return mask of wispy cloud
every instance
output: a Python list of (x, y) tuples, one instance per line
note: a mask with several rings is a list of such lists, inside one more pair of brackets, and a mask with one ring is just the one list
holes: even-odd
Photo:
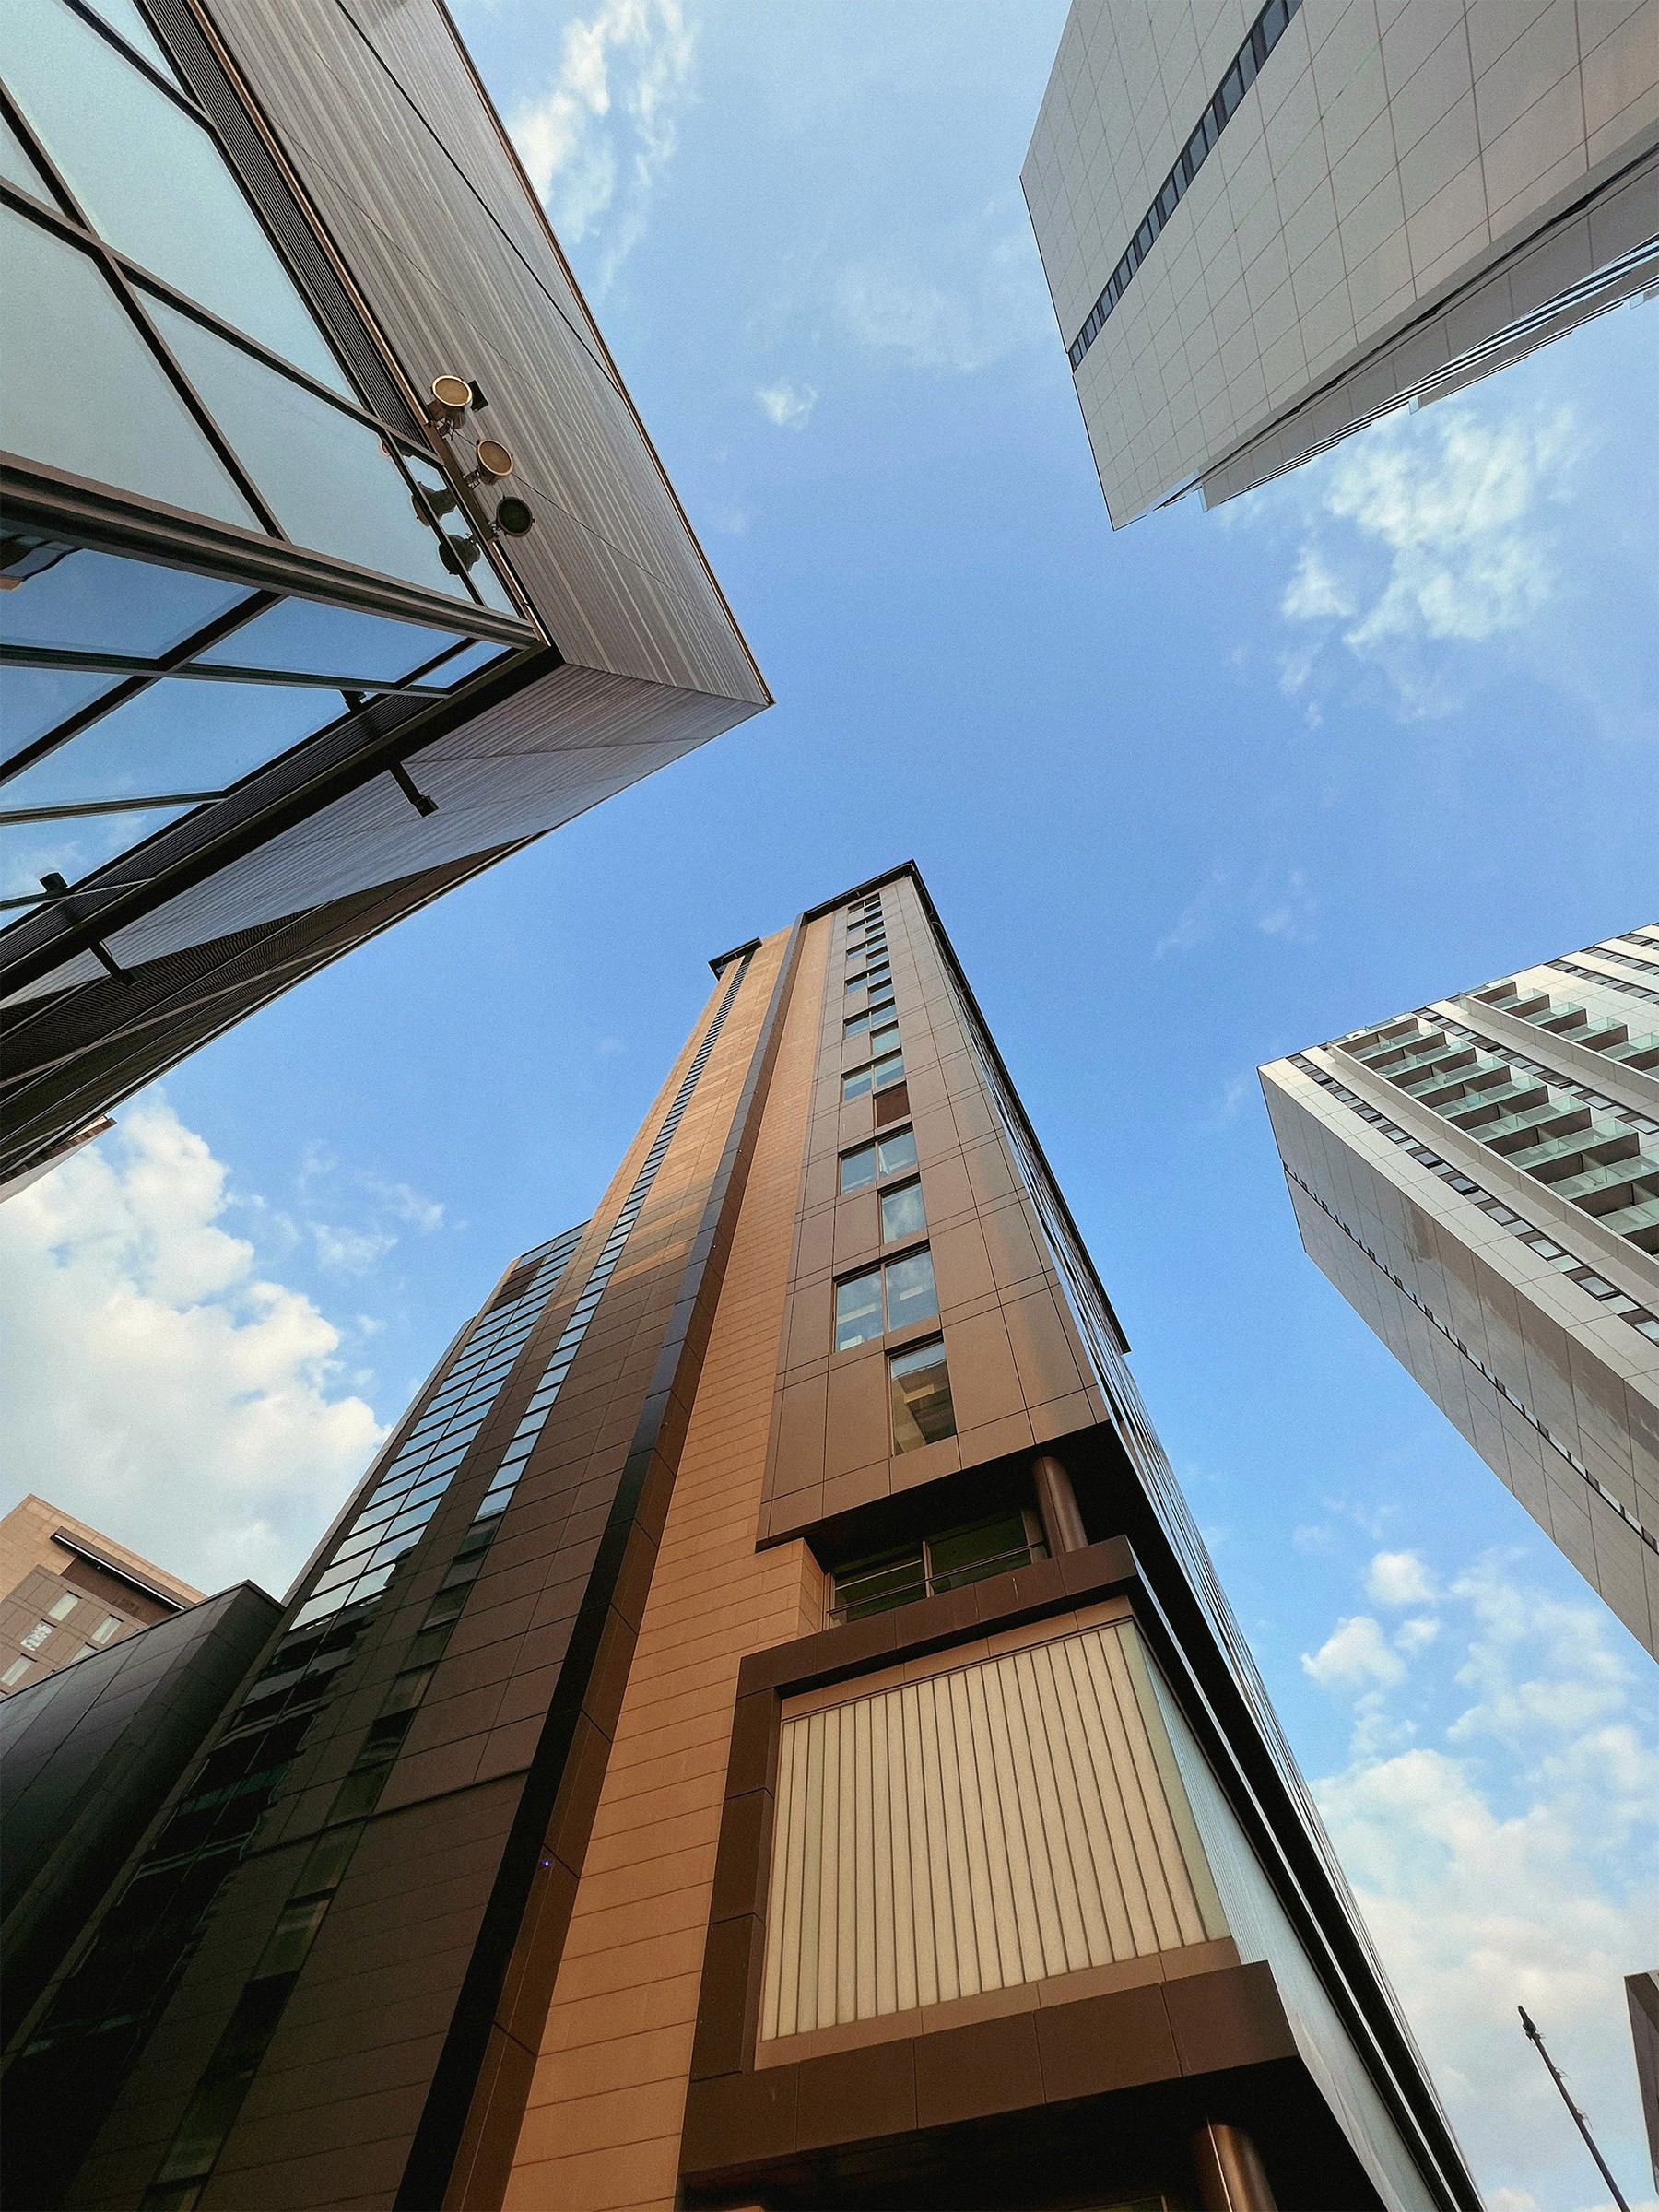
[(510, 127), (529, 174), (566, 246), (580, 244), (592, 231), (601, 234), (595, 283), (602, 292), (644, 231), (654, 185), (677, 147), (677, 111), (688, 95), (696, 40), (678, 0), (604, 0), (594, 14), (566, 25), (553, 88), (515, 111)]
[(818, 394), (815, 386), (782, 378), (772, 385), (756, 390), (755, 398), (763, 414), (779, 429), (799, 429), (804, 428), (814, 409)]
[[(1416, 1555), (1398, 1551), (1373, 1558), (1365, 1580), (1381, 1603), (1430, 1601), (1389, 1639), (1371, 1616), (1345, 1620), (1305, 1667), (1335, 1693), (1352, 1700), (1354, 1743), (1347, 1769), (1314, 1784), (1316, 1796), (1434, 2077), (1494, 2204), (1520, 2212), (1585, 2212), (1603, 2202), (1547, 2077), (1524, 2050), (1514, 2007), (1522, 2003), (1544, 2026), (1617, 2171), (1642, 2171), (1637, 2090), (1624, 2017), (1622, 1975), (1651, 1957), (1659, 1913), (1659, 1762), (1653, 1752), (1653, 1691), (1612, 1648), (1617, 1630), (1596, 1606), (1565, 1604), (1516, 1580), (1509, 1559), (1491, 1554), (1440, 1584)], [(1444, 1651), (1433, 1673), (1460, 1698), (1436, 1739), (1425, 1721), (1418, 1657), (1437, 1637)]]
[(998, 202), (972, 218), (846, 265), (834, 282), (833, 294), (840, 321), (853, 342), (865, 353), (920, 371), (970, 375), (1024, 346), (1053, 340), (1053, 322), (1029, 225), (1021, 212)]
[(1267, 870), (1241, 881), (1225, 869), (1214, 869), (1182, 907), (1168, 932), (1154, 944), (1154, 958), (1159, 959), (1193, 949), (1215, 936), (1221, 929), (1242, 924), (1264, 935), (1291, 942), (1312, 942), (1319, 903), (1303, 869)]

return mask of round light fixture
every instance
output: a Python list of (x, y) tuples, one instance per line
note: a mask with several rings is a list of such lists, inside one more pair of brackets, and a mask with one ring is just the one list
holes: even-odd
[(504, 478), (512, 473), (514, 465), (513, 458), (510, 451), (497, 441), (481, 439), (477, 448), (476, 456), (478, 473), (481, 477), (495, 479)]
[(439, 406), (448, 411), (463, 411), (470, 406), (473, 388), (468, 381), (456, 375), (445, 373), (436, 376), (432, 381), (430, 388), (433, 398)]
[(500, 502), (494, 517), (498, 529), (511, 535), (521, 536), (528, 533), (533, 526), (535, 518), (532, 511), (525, 501), (515, 496), (510, 496)]

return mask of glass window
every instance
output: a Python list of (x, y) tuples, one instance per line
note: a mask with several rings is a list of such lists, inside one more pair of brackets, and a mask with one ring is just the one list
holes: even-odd
[(5, 707), (0, 716), (0, 747), (10, 758), (112, 688), (116, 680), (109, 676), (57, 669), (6, 666), (0, 677)]
[(840, 1191), (843, 1195), (869, 1187), (877, 1179), (876, 1148), (875, 1145), (865, 1145), (842, 1156), (840, 1164)]
[(74, 1594), (65, 1594), (48, 1608), (48, 1618), (54, 1622), (63, 1622), (74, 1612), (79, 1601)]
[(301, 687), (164, 678), (151, 685), (2, 785), (6, 807), (66, 805), (104, 799), (220, 790), (345, 711), (335, 693)]
[(922, 1547), (912, 1545), (850, 1563), (834, 1573), (834, 1617), (841, 1622), (852, 1622), (923, 1597), (928, 1593)]
[(18, 1685), (32, 1671), (33, 1662), (26, 1657), (13, 1661), (0, 1676), (0, 1686), (9, 1688)]
[(147, 295), (146, 306), (199, 395), (292, 539), (301, 546), (455, 596), (464, 589), (443, 563), (437, 535), (416, 512), (412, 493), (376, 431), (211, 332), (189, 316)]
[(899, 1030), (896, 1021), (891, 1021), (871, 1031), (869, 1048), (873, 1057), (879, 1057), (890, 1051), (899, 1048)]
[(921, 1183), (917, 1179), (883, 1193), (880, 1203), (882, 1241), (888, 1242), (919, 1233), (925, 1228), (925, 1214)]
[(274, 1932), (254, 1970), (257, 1977), (295, 1972), (305, 1959), (331, 1899), (320, 1896), (303, 1903), (289, 1903), (284, 1907)]
[(423, 680), (446, 687), (453, 687), (503, 657), (510, 649), (491, 641), (481, 641), (470, 646), (430, 672)]
[(901, 1053), (895, 1052), (876, 1062), (873, 1070), (874, 1088), (878, 1091), (888, 1088), (902, 1080), (906, 1072)]
[(20, 1640), (22, 1650), (30, 1653), (38, 1652), (52, 1635), (53, 1624), (50, 1619), (41, 1619)]
[(319, 381), (352, 397), (337, 362), (208, 132), (59, 0), (11, 0), (1, 13), (0, 64), (9, 88), (93, 228), (112, 246)]
[(133, 0), (87, 0), (87, 4), (161, 75), (175, 84), (179, 81), (171, 65)]
[(0, 897), (24, 897), (41, 893), (41, 877), (53, 871), (73, 883), (191, 810), (188, 806), (170, 808), (149, 808), (65, 822), (49, 820), (0, 825)]
[(938, 1315), (938, 1306), (931, 1253), (926, 1249), (886, 1264), (885, 1270), (888, 1329), (896, 1331)]
[(927, 1544), (930, 1589), (935, 1592), (952, 1589), (1030, 1561), (1030, 1545), (1022, 1515), (1017, 1512), (993, 1518), (947, 1532)]
[(0, 173), (9, 182), (49, 204), (54, 204), (28, 151), (0, 113)]
[(873, 1269), (836, 1286), (835, 1349), (841, 1352), (883, 1334), (880, 1270)]
[(200, 655), (201, 663), (379, 681), (397, 680), (463, 641), (460, 634), (296, 596), (280, 602)]
[(0, 445), (39, 462), (249, 529), (260, 526), (208, 441), (90, 258), (14, 210), (0, 207), (0, 256), (6, 305), (6, 366), (0, 380)]
[(446, 567), (453, 561), (454, 574), (465, 573), (486, 605), (504, 614), (516, 615), (518, 611), (472, 531), (472, 524), (454, 490), (430, 457), (406, 453), (403, 455), (411, 474), (422, 488), (432, 512), (439, 516), (447, 551)]
[(186, 571), (83, 548), (63, 547), (54, 559), (42, 547), (40, 566), (32, 566), (16, 589), (0, 594), (0, 641), (48, 649), (119, 653), (152, 658), (165, 653), (250, 595), (246, 587)]
[(957, 1434), (947, 1368), (943, 1343), (934, 1343), (888, 1358), (890, 1399), (895, 1453), (903, 1453)]
[(847, 1018), (844, 1023), (844, 1033), (848, 1036), (857, 1035), (867, 1030), (871, 1017), (870, 1008)]
[(872, 1088), (873, 1078), (873, 1068), (868, 1064), (847, 1073), (842, 1077), (841, 1094), (843, 1101), (848, 1101), (868, 1093)]
[(880, 1137), (877, 1148), (880, 1175), (885, 1176), (915, 1168), (917, 1164), (917, 1154), (913, 1128), (907, 1127)]
[(95, 1645), (105, 1645), (120, 1630), (122, 1622), (118, 1616), (107, 1615), (91, 1635), (90, 1641)]

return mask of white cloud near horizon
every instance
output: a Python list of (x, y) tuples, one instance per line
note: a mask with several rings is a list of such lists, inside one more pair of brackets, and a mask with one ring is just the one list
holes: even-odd
[(567, 250), (594, 233), (601, 239), (594, 284), (602, 293), (643, 233), (655, 184), (677, 147), (677, 111), (688, 93), (696, 39), (679, 0), (603, 0), (594, 13), (565, 25), (558, 74), (550, 89), (514, 111), (509, 127), (531, 180)]
[[(1621, 1632), (1594, 1603), (1567, 1604), (1516, 1581), (1509, 1559), (1490, 1554), (1454, 1577), (1435, 1598), (1441, 1641), (1431, 1678), (1412, 1672), (1427, 1637), (1387, 1640), (1368, 1616), (1343, 1622), (1305, 1668), (1326, 1688), (1353, 1702), (1354, 1739), (1347, 1769), (1313, 1783), (1315, 1796), (1443, 2100), (1492, 2203), (1514, 2212), (1593, 2212), (1606, 2197), (1551, 2083), (1522, 2037), (1514, 2007), (1523, 2003), (1540, 2025), (1635, 2207), (1645, 2201), (1642, 2131), (1621, 1980), (1659, 1955), (1659, 1760), (1652, 1747), (1652, 1688), (1618, 1649)], [(1432, 1586), (1415, 1555), (1394, 1552), (1371, 1560), (1367, 1584), (1396, 1594)], [(1433, 1680), (1452, 1688), (1455, 1712), (1436, 1730), (1425, 1722), (1422, 1700)]]
[(17, 1495), (32, 1489), (207, 1590), (247, 1577), (281, 1594), (384, 1435), (370, 1403), (348, 1386), (341, 1360), (342, 1331), (307, 1297), (262, 1273), (252, 1243), (222, 1226), (231, 1206), (227, 1168), (155, 1091), (126, 1109), (114, 1131), (0, 1206), (0, 1400), (8, 1443), (6, 1474)]

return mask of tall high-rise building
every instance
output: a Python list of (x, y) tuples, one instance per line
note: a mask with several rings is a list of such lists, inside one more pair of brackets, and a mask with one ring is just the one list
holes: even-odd
[(204, 1593), (104, 1534), (30, 1492), (0, 1519), (0, 1696), (9, 1696), (87, 1655), (179, 1614), (200, 1601)]
[(6, 2067), (8, 2202), (179, 2212), (235, 2206), (994, 2206), (1469, 2207), (1477, 2197), (1129, 1374), (1124, 1337), (918, 875), (904, 866), (714, 960), (713, 993), (591, 1220), (521, 1255), (454, 1342), (292, 1593), (283, 1624), (68, 1967), (13, 2041)]
[(475, 873), (764, 707), (770, 696), (442, 1), (11, 0), (0, 13), (0, 236), (7, 345), (0, 391), (0, 1013), (6, 1033), (0, 1182), (53, 1155), (109, 1106), (277, 993)]
[(1073, 0), (1021, 178), (1112, 524), (1118, 527), (1196, 485), (1211, 506), (1280, 473), (1389, 410), (1453, 392), (1654, 283), (1659, 274), (1659, 21), (1647, 0)]
[(1261, 1079), (1303, 1243), (1309, 1253), (1645, 1647), (1659, 1655), (1659, 926), (1640, 928), (1264, 1066)]

